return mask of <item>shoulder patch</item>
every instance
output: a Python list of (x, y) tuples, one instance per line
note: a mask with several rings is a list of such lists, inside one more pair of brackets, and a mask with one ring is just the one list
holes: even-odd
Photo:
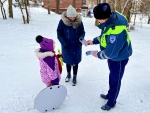
[(110, 35), (110, 43), (114, 43), (116, 40), (116, 36), (114, 35)]

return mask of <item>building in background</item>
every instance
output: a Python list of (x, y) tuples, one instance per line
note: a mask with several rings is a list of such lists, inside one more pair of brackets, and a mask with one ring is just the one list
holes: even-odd
[[(83, 7), (84, 6), (88, 7), (89, 5), (89, 1), (91, 0), (83, 0)], [(82, 1), (82, 0), (81, 0), (81, 1)]]
[[(68, 6), (73, 4), (73, 2), (72, 4), (73, 0), (60, 0), (60, 13), (66, 11), (68, 7)], [(76, 0), (76, 8), (77, 12), (81, 12), (83, 4), (84, 1), (84, 5), (85, 3), (86, 5), (88, 0), (83, 0), (85, 1), (81, 0)], [(50, 9), (53, 11), (55, 11), (56, 7), (56, 0), (50, 0)], [(47, 8), (47, 1), (49, 0), (43, 0), (44, 4), (44, 7)]]

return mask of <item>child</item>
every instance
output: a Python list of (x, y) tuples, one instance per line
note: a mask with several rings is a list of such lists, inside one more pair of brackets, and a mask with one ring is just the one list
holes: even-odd
[(62, 72), (62, 67), (60, 61), (58, 57), (62, 57), (62, 55), (61, 54), (57, 55), (56, 55), (54, 50), (55, 48), (55, 44), (53, 40), (52, 39), (48, 39), (39, 35), (36, 38), (37, 43), (41, 44), (40, 45), (40, 49), (36, 49), (35, 52), (37, 57), (39, 58), (40, 66), (41, 69), (40, 70), (41, 78), (43, 83), (46, 84), (47, 87), (54, 85), (59, 85), (60, 77), (60, 76)]

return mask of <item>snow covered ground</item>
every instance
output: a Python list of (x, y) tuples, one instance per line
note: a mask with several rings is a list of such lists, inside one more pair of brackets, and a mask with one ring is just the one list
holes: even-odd
[[(19, 8), (14, 8), (14, 19), (3, 20), (0, 15), (0, 85), (0, 113), (39, 113), (34, 107), (34, 100), (36, 96), (45, 86), (41, 81), (39, 70), (39, 63), (33, 51), (40, 46), (35, 42), (35, 36), (40, 35), (50, 38), (54, 39), (56, 43), (56, 50), (61, 47), (57, 39), (56, 30), (59, 21), (62, 16), (52, 13), (50, 16), (45, 9), (37, 8), (31, 8), (30, 11), (31, 16), (31, 20), (30, 24), (23, 24), (22, 18), (20, 12)], [(149, 67), (150, 62), (149, 58), (150, 54), (150, 25), (143, 25), (142, 28), (138, 25), (136, 25), (135, 31), (130, 32), (133, 49), (133, 54), (130, 58), (128, 65), (126, 66), (126, 70), (124, 76), (122, 80), (122, 85), (120, 93), (117, 102), (116, 107), (110, 110), (109, 112), (114, 113), (150, 113), (150, 65)], [(96, 46), (89, 46), (87, 47), (83, 46), (83, 52), (82, 61), (79, 66), (78, 79), (77, 86), (73, 87), (71, 83), (65, 83), (64, 80), (66, 76), (66, 70), (64, 65), (63, 70), (61, 82), (62, 85), (67, 86), (68, 94), (63, 104), (57, 109), (50, 113), (104, 113), (108, 111), (101, 111), (101, 106), (107, 102), (98, 96), (102, 93), (107, 93), (108, 87), (108, 75), (109, 73), (107, 65), (107, 60), (100, 60), (94, 57), (90, 56), (86, 56), (85, 53), (88, 50), (99, 50), (99, 45)], [(83, 18), (83, 22), (86, 32), (85, 39), (92, 39), (100, 34), (100, 30), (94, 26), (95, 18)]]

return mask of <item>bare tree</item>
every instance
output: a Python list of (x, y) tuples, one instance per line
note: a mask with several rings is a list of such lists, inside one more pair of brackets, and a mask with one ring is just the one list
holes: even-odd
[(132, 7), (132, 0), (127, 0), (123, 9), (122, 12), (126, 17), (129, 23), (130, 23), (131, 16), (131, 12), (130, 11)]
[(47, 4), (48, 14), (50, 14), (50, 0), (47, 0)]
[(143, 14), (148, 15), (148, 20), (147, 24), (150, 24), (150, 0), (143, 0), (141, 1), (143, 5), (140, 6), (140, 12)]
[(135, 0), (133, 2), (133, 12), (135, 16), (134, 17), (134, 21), (133, 25), (135, 25), (135, 22), (137, 14), (137, 1)]
[(29, 5), (29, 0), (26, 0), (27, 5)]
[(3, 6), (3, 5), (6, 0), (3, 1), (3, 2), (0, 0), (1, 14), (2, 12), (3, 19), (7, 19), (5, 10)]
[(13, 18), (13, 13), (12, 4), (12, 0), (8, 0), (8, 7), (9, 17), (12, 18)]
[(59, 11), (60, 7), (59, 9), (60, 4), (60, 0), (56, 0), (56, 8), (55, 13), (59, 14)]
[(129, 1), (130, 0), (126, 0), (126, 1), (121, 12), (123, 14), (126, 7)]
[[(22, 1), (22, 2), (21, 4), (19, 0), (18, 2), (22, 15), (23, 22), (24, 24), (29, 23), (29, 15), (27, 7), (27, 1)], [(23, 9), (25, 9), (26, 15), (26, 19), (25, 17), (23, 11), (24, 13)]]
[(27, 7), (27, 1), (25, 0), (24, 2), (26, 14), (26, 21), (29, 25), (29, 15)]
[(121, 12), (121, 0), (115, 0), (115, 10), (118, 10), (116, 11)]
[(102, 3), (101, 0), (97, 0), (97, 4)]
[(148, 24), (150, 24), (150, 14), (148, 17)]
[(93, 5), (93, 0), (89, 0), (89, 8), (91, 9)]
[(106, 0), (101, 0), (101, 3), (105, 3), (109, 1)]
[(72, 5), (75, 9), (76, 7), (76, 0), (73, 0)]
[(99, 3), (101, 3), (101, 0), (92, 0), (93, 4), (96, 5)]
[(25, 23), (25, 17), (23, 11), (22, 5), (21, 4), (19, 0), (18, 2), (22, 15), (23, 22), (25, 25), (26, 21)]

